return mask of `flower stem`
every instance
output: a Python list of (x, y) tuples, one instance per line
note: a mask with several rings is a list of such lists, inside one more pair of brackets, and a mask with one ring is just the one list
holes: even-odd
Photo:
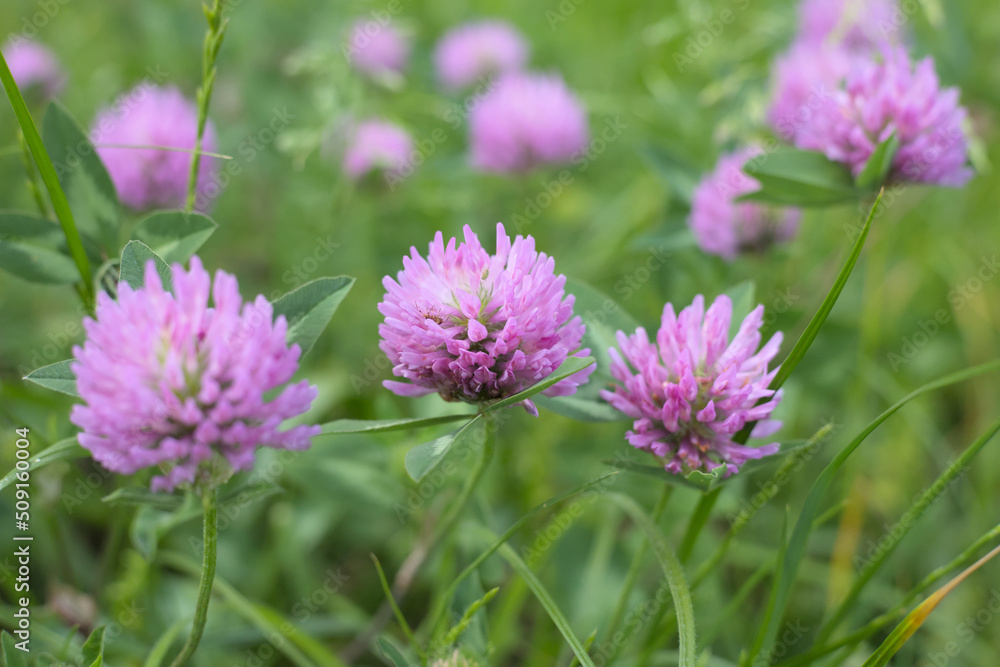
[(701, 532), (708, 520), (723, 487), (719, 486), (713, 489), (703, 493), (691, 517), (677, 555), (681, 563), (686, 563)]
[(203, 138), (208, 116), (208, 110), (213, 90), (216, 73), (216, 60), (223, 41), (229, 19), (222, 16), (223, 5), (222, 0), (214, 0), (211, 10), (206, 4), (203, 8), (209, 26), (204, 42), (202, 84), (197, 93), (198, 123), (195, 147), (192, 158), (188, 182), (188, 191), (185, 209), (189, 212), (193, 211), (197, 201), (197, 182), (202, 152)]
[[(643, 532), (643, 538), (633, 558), (628, 571), (618, 600), (604, 634), (605, 640), (613, 637), (624, 617), (629, 596), (637, 578), (644, 558), (648, 549), (648, 543)], [(674, 486), (663, 484), (661, 494), (650, 516), (651, 521), (655, 524), (659, 521), (670, 497)]]
[(196, 609), (191, 632), (181, 652), (171, 664), (171, 667), (181, 667), (192, 657), (198, 646), (204, 630), (216, 569), (218, 532), (216, 490), (212, 488), (204, 491), (202, 496), (204, 512), (203, 537), (203, 564)]

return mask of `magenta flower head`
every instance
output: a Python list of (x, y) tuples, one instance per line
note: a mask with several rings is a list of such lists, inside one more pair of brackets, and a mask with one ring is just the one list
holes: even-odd
[[(620, 384), (600, 395), (622, 413), (636, 420), (625, 438), (637, 449), (649, 451), (661, 459), (669, 473), (684, 474), (694, 470), (709, 471), (723, 464), (731, 475), (748, 459), (758, 459), (779, 451), (777, 442), (758, 448), (736, 444), (731, 438), (749, 422), (767, 419), (780, 401), (782, 393), (767, 389), (778, 369), (767, 370), (778, 350), (783, 336), (778, 332), (760, 349), (763, 306), (759, 306), (745, 318), (731, 343), (728, 336), (732, 311), (731, 299), (722, 294), (705, 313), (703, 296), (699, 295), (677, 317), (670, 302), (665, 306), (655, 342), (651, 342), (641, 326), (631, 337), (620, 331), (616, 335), (621, 352), (611, 348), (611, 374)], [(751, 435), (764, 437), (781, 427), (780, 421), (759, 421)], [(758, 399), (768, 400), (757, 406)]]
[(159, 466), (164, 474), (153, 479), (153, 490), (171, 490), (179, 484), (213, 484), (233, 470), (250, 470), (258, 445), (293, 450), (307, 449), (320, 428), (302, 425), (280, 432), (282, 422), (307, 411), (318, 391), (304, 381), (288, 386), (270, 400), (264, 396), (289, 381), (298, 368), (300, 348), (286, 343), (287, 324), (283, 316), (274, 319), (271, 304), (262, 296), (244, 305), (235, 277), (219, 270), (213, 282), (197, 257), (191, 258), (189, 272), (177, 263), (172, 268), (173, 294), (165, 290), (151, 260), (146, 267), (144, 288), (136, 289), (120, 282), (117, 302), (100, 293), (95, 318), (83, 320), (87, 336), (83, 347), (74, 347), (76, 386), (85, 404), (73, 406), (71, 421), (82, 429), (78, 440), (107, 470), (128, 475), (146, 467)]
[(491, 172), (525, 172), (543, 164), (566, 162), (586, 148), (589, 137), (586, 113), (578, 100), (559, 76), (521, 73), (512, 73), (501, 77), (494, 88), (482, 98), (469, 115), (471, 152), (471, 163), (478, 169)]
[(850, 50), (876, 49), (891, 39), (891, 33), (899, 29), (896, 20), (899, 10), (896, 0), (804, 0), (800, 6), (798, 41), (802, 43), (816, 45), (823, 43), (841, 45)]
[(528, 60), (528, 46), (521, 34), (507, 22), (493, 20), (467, 24), (451, 31), (442, 38), (435, 49), (434, 58), (438, 78), (446, 88), (454, 90), (463, 88), (475, 83), (482, 78), (495, 74), (520, 71)]
[(792, 46), (790, 50), (776, 59), (772, 73), (772, 98), (767, 114), (768, 122), (778, 136), (787, 141), (794, 141), (800, 129), (820, 107), (827, 103), (840, 86), (850, 69), (854, 57), (844, 47), (800, 42)]
[(344, 50), (349, 63), (361, 73), (372, 76), (376, 76), (388, 73), (400, 74), (406, 69), (410, 53), (410, 44), (408, 38), (392, 25), (374, 20), (358, 20), (351, 29), (348, 43)]
[(59, 94), (65, 86), (66, 75), (53, 53), (45, 46), (24, 38), (10, 40), (3, 46), (3, 55), (19, 88), (25, 91), (32, 88), (39, 88), (46, 97), (53, 97)]
[[(387, 276), (382, 280), (387, 292), (378, 309), (386, 318), (379, 328), (380, 346), (393, 364), (393, 374), (409, 382), (385, 381), (384, 386), (400, 396), (420, 396), (436, 392), (446, 400), (482, 404), (508, 397), (534, 385), (558, 369), (568, 356), (587, 356), (589, 349), (578, 350), (585, 329), (580, 317), (573, 315), (574, 296), (564, 294), (565, 276), (554, 274), (554, 259), (536, 251), (534, 238), (517, 236), (512, 243), (502, 224), (497, 224), (496, 253), (490, 256), (468, 225), (464, 227), (464, 242), (458, 245), (453, 237), (445, 247), (442, 234), (438, 231), (425, 260), (414, 247), (403, 261), (404, 268), (395, 280)], [(592, 365), (541, 392), (549, 396), (573, 395), (595, 369)], [(522, 403), (531, 414), (538, 415), (534, 404), (529, 399)]]
[(406, 130), (390, 122), (378, 120), (369, 120), (360, 123), (350, 130), (350, 136), (343, 160), (343, 168), (352, 180), (357, 180), (373, 171), (383, 171), (387, 177), (401, 178), (409, 167), (414, 147), (412, 138)]
[[(175, 87), (161, 88), (144, 82), (118, 99), (112, 107), (99, 112), (92, 128), (91, 137), (122, 202), (130, 208), (138, 211), (156, 208), (181, 208), (185, 204), (193, 150), (196, 144), (198, 113), (196, 107)], [(217, 174), (217, 159), (201, 156), (196, 189), (196, 207), (203, 211), (209, 208), (213, 199), (221, 192)], [(203, 152), (217, 152), (218, 146), (214, 124), (210, 120), (206, 126), (202, 146)], [(173, 148), (182, 150), (159, 150), (150, 146)]]
[(966, 117), (966, 110), (958, 104), (959, 92), (956, 88), (941, 89), (935, 72), (933, 60), (928, 57), (914, 66), (903, 49), (886, 49), (881, 60), (868, 61), (852, 69), (844, 83), (800, 128), (795, 140), (797, 147), (823, 151), (831, 160), (845, 163), (857, 177), (879, 143), (895, 134), (900, 144), (888, 176), (889, 181), (925, 183), (956, 187), (964, 185), (974, 174), (968, 164), (968, 144), (962, 127)]
[(735, 202), (737, 197), (760, 189), (759, 182), (742, 171), (743, 164), (762, 152), (759, 148), (746, 148), (720, 158), (715, 169), (698, 184), (693, 193), (689, 225), (699, 246), (706, 252), (732, 261), (740, 252), (761, 250), (776, 242), (790, 240), (797, 231), (801, 215), (799, 209), (789, 208), (781, 209), (753, 202)]

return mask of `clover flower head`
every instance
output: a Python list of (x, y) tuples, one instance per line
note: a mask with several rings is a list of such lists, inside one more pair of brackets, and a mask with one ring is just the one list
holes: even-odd
[(274, 319), (271, 304), (262, 296), (244, 304), (235, 277), (219, 270), (213, 281), (196, 256), (187, 271), (178, 263), (172, 267), (172, 292), (166, 291), (151, 259), (145, 268), (145, 285), (137, 290), (121, 282), (117, 301), (100, 293), (94, 319), (85, 319), (86, 342), (75, 347), (72, 367), (83, 404), (74, 405), (69, 419), (82, 430), (77, 439), (107, 470), (130, 475), (144, 468), (158, 466), (164, 474), (153, 479), (153, 490), (171, 490), (181, 484), (214, 484), (221, 473), (251, 469), (259, 445), (292, 450), (306, 449), (320, 428), (305, 425), (279, 430), (283, 421), (306, 412), (317, 394), (316, 388), (303, 381), (287, 386), (272, 398), (265, 395), (289, 382), (298, 367), (300, 348), (286, 343), (287, 324), (283, 316)]
[(899, 10), (897, 0), (804, 0), (800, 6), (798, 38), (800, 42), (818, 45), (822, 43), (830, 44), (835, 43), (852, 50), (876, 49), (895, 38), (900, 26), (896, 20)]
[(345, 50), (349, 62), (361, 73), (372, 76), (388, 73), (401, 74), (407, 67), (411, 48), (409, 40), (402, 32), (392, 25), (373, 20), (361, 20), (356, 22), (352, 27)]
[(791, 208), (781, 209), (754, 202), (736, 202), (735, 198), (759, 189), (759, 182), (741, 170), (745, 163), (763, 151), (759, 149), (746, 148), (721, 157), (715, 169), (700, 182), (694, 191), (689, 224), (699, 246), (706, 252), (732, 261), (740, 252), (763, 249), (775, 242), (785, 241), (795, 236), (801, 215), (798, 209)]
[(860, 173), (877, 146), (894, 134), (899, 143), (888, 177), (889, 181), (923, 183), (955, 187), (963, 186), (974, 174), (968, 164), (968, 141), (962, 128), (968, 113), (959, 104), (959, 91), (955, 88), (941, 88), (930, 56), (914, 65), (901, 47), (884, 50), (882, 59), (871, 59), (852, 69), (841, 86), (821, 105), (800, 128), (795, 138), (796, 145), (802, 148), (821, 151), (830, 159), (846, 164), (855, 176)]
[(618, 382), (612, 390), (602, 390), (601, 396), (619, 411), (635, 420), (626, 437), (629, 443), (660, 458), (668, 472), (681, 474), (696, 470), (708, 471), (725, 464), (727, 474), (735, 474), (746, 460), (761, 458), (779, 451), (777, 442), (758, 448), (735, 443), (733, 438), (747, 423), (758, 422), (751, 436), (764, 437), (780, 428), (780, 422), (768, 420), (781, 398), (781, 393), (767, 388), (778, 370), (767, 368), (777, 353), (783, 336), (779, 332), (760, 348), (763, 306), (759, 306), (743, 320), (732, 342), (728, 335), (733, 306), (729, 298), (721, 294), (705, 312), (703, 296), (699, 295), (677, 316), (671, 304), (666, 304), (654, 342), (641, 327), (632, 334), (617, 333), (618, 349), (610, 348), (612, 377)]
[(10, 39), (4, 45), (2, 51), (16, 83), (22, 90), (37, 87), (48, 97), (54, 97), (62, 91), (66, 82), (66, 75), (55, 56), (47, 47), (26, 38)]
[(344, 154), (343, 167), (345, 171), (352, 180), (357, 180), (373, 171), (381, 171), (388, 175), (400, 177), (410, 165), (411, 155), (414, 149), (412, 136), (403, 128), (390, 122), (379, 120), (368, 120), (357, 124), (351, 131), (347, 147)]
[(510, 73), (499, 78), (494, 86), (471, 110), (469, 118), (471, 164), (481, 171), (507, 173), (529, 171), (542, 165), (566, 162), (585, 149), (589, 138), (589, 132), (585, 109), (559, 76), (522, 73)]
[(511, 25), (503, 21), (490, 20), (461, 26), (447, 33), (439, 42), (434, 52), (434, 61), (438, 77), (445, 87), (452, 90), (464, 88), (487, 76), (521, 70), (527, 61), (529, 49), (522, 35)]
[[(380, 346), (393, 364), (393, 374), (408, 381), (384, 381), (387, 388), (401, 396), (419, 396), (438, 392), (444, 399), (481, 405), (508, 397), (536, 384), (558, 369), (568, 356), (587, 356), (589, 349), (578, 349), (585, 330), (580, 317), (573, 315), (574, 296), (565, 294), (565, 276), (554, 274), (554, 259), (536, 251), (534, 238), (517, 236), (512, 243), (502, 224), (496, 225), (496, 254), (487, 252), (469, 226), (464, 227), (464, 242), (459, 245), (454, 237), (445, 245), (442, 233), (437, 232), (426, 259), (413, 247), (396, 279), (383, 278), (386, 294), (378, 309), (386, 319), (379, 327)], [(572, 395), (594, 370), (593, 365), (545, 389), (545, 396)], [(538, 415), (534, 404), (528, 399), (523, 404), (530, 413)]]
[[(138, 211), (159, 208), (182, 208), (186, 202), (189, 176), (197, 137), (198, 113), (196, 106), (175, 87), (160, 87), (143, 82), (118, 99), (112, 107), (99, 112), (91, 131), (91, 137), (122, 202), (130, 208)], [(200, 160), (196, 188), (196, 209), (206, 211), (221, 191), (218, 176), (218, 159), (203, 155)], [(214, 123), (207, 121), (201, 147), (203, 152), (218, 152), (218, 142)]]

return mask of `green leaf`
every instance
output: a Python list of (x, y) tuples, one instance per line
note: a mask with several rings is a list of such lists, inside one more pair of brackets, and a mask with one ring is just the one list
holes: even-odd
[[(88, 451), (79, 445), (76, 436), (59, 441), (28, 459), (28, 471), (38, 469), (58, 460), (85, 457), (90, 455)], [(19, 471), (15, 468), (0, 480), (0, 490), (10, 485), (17, 477)]]
[(184, 502), (184, 498), (178, 495), (163, 493), (155, 493), (145, 487), (122, 487), (102, 498), (102, 502), (110, 504), (137, 505), (145, 505), (164, 511), (172, 511), (178, 509)]
[(686, 206), (690, 206), (694, 190), (700, 179), (696, 169), (667, 149), (653, 145), (646, 145), (641, 150), (641, 154), (654, 168), (663, 181), (669, 186), (672, 195)]
[(769, 389), (776, 390), (782, 386), (804, 356), (821, 329), (837, 301), (853, 270), (860, 256), (873, 220), (881, 202), (882, 194), (880, 193), (874, 203), (844, 265), (831, 288), (805, 330), (782, 363), (774, 379), (769, 385)]
[(279, 485), (263, 480), (252, 481), (248, 480), (237, 485), (221, 494), (219, 500), (220, 509), (224, 510), (229, 507), (244, 508), (257, 501), (271, 496), (283, 494), (286, 490)]
[[(566, 618), (544, 586), (530, 568), (510, 545), (504, 543), (499, 547), (498, 552), (523, 578), (548, 615), (573, 651), (577, 658), (584, 667), (594, 667), (594, 664), (582, 643), (575, 634)], [(490, 533), (490, 538), (497, 538), (489, 531), (485, 531)]]
[(391, 667), (412, 667), (412, 662), (404, 656), (401, 650), (397, 647), (386, 637), (378, 636), (376, 641), (381, 657), (385, 663)]
[(818, 152), (788, 149), (752, 158), (744, 165), (743, 170), (761, 184), (761, 190), (740, 197), (736, 201), (752, 201), (790, 206), (824, 206), (856, 200), (860, 195), (846, 166), (830, 160), (824, 155)]
[(6, 667), (27, 667), (27, 651), (22, 651), (16, 647), (17, 640), (4, 629), (0, 634), (0, 646), (2, 649)]
[(483, 415), (476, 415), (460, 428), (446, 435), (415, 447), (406, 452), (404, 464), (407, 472), (415, 482), (419, 482), (442, 461), (449, 451), (455, 446), (468, 444), (470, 447), (481, 443), (485, 433), (482, 427)]
[(577, 357), (571, 356), (566, 358), (558, 368), (543, 380), (528, 388), (510, 397), (497, 401), (486, 406), (482, 412), (486, 413), (495, 411), (508, 406), (517, 404), (546, 389), (560, 381), (574, 374), (595, 364), (595, 359), (591, 357)]
[(632, 498), (619, 493), (611, 493), (606, 496), (622, 508), (646, 535), (648, 541), (662, 568), (670, 590), (677, 619), (679, 642), (679, 656), (678, 667), (695, 667), (696, 663), (695, 621), (692, 600), (682, 566), (660, 530)]
[(733, 305), (732, 314), (728, 335), (731, 342), (738, 332), (743, 319), (758, 305), (756, 301), (756, 285), (754, 280), (746, 280), (731, 287), (724, 292), (731, 300)]
[(140, 505), (133, 518), (129, 531), (132, 544), (140, 554), (148, 561), (152, 561), (157, 549), (160, 540), (175, 527), (201, 514), (201, 507), (200, 502), (196, 501), (193, 494), (188, 494), (181, 505), (172, 511), (166, 512), (147, 504)]
[(878, 144), (859, 174), (856, 179), (856, 186), (863, 190), (874, 190), (883, 185), (891, 169), (892, 164), (899, 147), (899, 140), (894, 130), (886, 140)]
[(414, 429), (426, 427), (463, 420), (471, 419), (474, 415), (464, 414), (455, 414), (435, 417), (423, 418), (390, 419), (376, 420), (364, 420), (344, 419), (326, 423), (321, 425), (321, 434), (375, 433)]
[(65, 193), (62, 188), (55, 168), (36, 126), (20, 92), (4, 56), (0, 52), (0, 78), (18, 122), (27, 145), (51, 200), (53, 208), (63, 230), (69, 251), (81, 277), (81, 296), (85, 307), (92, 308), (94, 300), (90, 263)]
[(48, 108), (44, 118), (42, 135), (45, 148), (49, 154), (80, 230), (98, 241), (107, 255), (113, 255), (119, 246), (120, 223), (121, 211), (113, 183), (84, 130), (61, 104), (53, 102)]
[[(275, 642), (275, 648), (282, 653), (297, 667), (346, 667), (345, 663), (341, 660), (329, 649), (302, 631), (289, 619), (277, 611), (261, 603), (251, 601), (245, 597), (217, 573), (213, 583), (213, 591), (226, 601), (232, 610), (238, 615), (251, 623), (267, 637), (284, 637), (287, 641)], [(182, 571), (195, 578), (200, 578), (202, 565), (177, 552), (160, 553), (159, 561), (165, 564)]]
[(41, 283), (66, 284), (75, 282), (80, 279), (76, 266), (71, 258), (61, 249), (64, 244), (64, 237), (59, 226), (44, 218), (26, 213), (11, 211), (0, 211), (0, 267), (14, 275), (29, 281)]
[(501, 535), (492, 541), (491, 545), (477, 556), (451, 583), (442, 597), (444, 605), (439, 606), (435, 617), (428, 627), (433, 631), (439, 626), (444, 615), (448, 603), (456, 593), (460, 584), (475, 571), (504, 544), (533, 518), (543, 512), (568, 499), (584, 492), (597, 495), (600, 491), (592, 491), (593, 487), (610, 485), (612, 479), (620, 473), (616, 471), (612, 471), (554, 496), (536, 506), (515, 522)]
[(552, 397), (542, 395), (534, 399), (538, 406), (560, 415), (586, 422), (607, 422), (628, 420), (629, 418), (606, 402), (584, 398), (575, 395)]
[(799, 567), (805, 555), (808, 540), (823, 499), (835, 475), (847, 459), (875, 429), (910, 401), (927, 392), (958, 383), (987, 372), (1000, 370), (1000, 359), (951, 374), (920, 387), (901, 399), (876, 418), (836, 455), (815, 480), (804, 502), (791, 534), (784, 556), (776, 571), (770, 602), (776, 611), (774, 615), (761, 624), (749, 651), (748, 661), (752, 663), (760, 654), (770, 649), (774, 642), (790, 598)]
[(177, 211), (161, 211), (153, 213), (139, 222), (133, 232), (133, 238), (144, 243), (168, 264), (176, 262), (184, 263), (198, 250), (217, 228), (217, 224), (209, 217), (203, 214), (179, 210)]
[(325, 328), (340, 304), (352, 287), (356, 279), (346, 276), (321, 278), (307, 283), (277, 299), (273, 304), (274, 316), (284, 315), (288, 323), (287, 339), (289, 344), (299, 344), (302, 357), (310, 350)]
[(101, 626), (93, 630), (93, 631), (84, 644), (81, 651), (83, 660), (84, 667), (102, 667), (103, 663), (105, 634), (106, 626)]
[(120, 281), (124, 281), (134, 289), (140, 289), (145, 283), (145, 267), (150, 259), (154, 260), (157, 272), (161, 279), (165, 291), (172, 291), (172, 273), (169, 265), (150, 248), (140, 241), (133, 240), (126, 244), (122, 252), (120, 267)]
[(172, 646), (180, 634), (190, 622), (188, 618), (180, 618), (165, 631), (158, 639), (151, 649), (142, 667), (161, 667), (161, 666)]
[(76, 379), (71, 367), (74, 360), (64, 360), (37, 369), (26, 375), (23, 379), (27, 380), (53, 390), (79, 398), (80, 396), (76, 388)]
[[(627, 334), (633, 333), (640, 325), (624, 308), (609, 296), (580, 280), (569, 278), (566, 284), (566, 292), (575, 296), (574, 313), (580, 316), (586, 328), (581, 346), (590, 349), (590, 353), (598, 360), (598, 367), (589, 384), (582, 387), (577, 393), (585, 395), (598, 389), (611, 379), (609, 372), (610, 363), (609, 348), (617, 347), (616, 334), (619, 329)], [(595, 392), (590, 398), (596, 398)]]

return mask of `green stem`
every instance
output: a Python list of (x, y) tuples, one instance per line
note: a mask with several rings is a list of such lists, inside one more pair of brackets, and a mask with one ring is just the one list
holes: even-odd
[[(643, 538), (632, 560), (616, 605), (604, 635), (605, 641), (613, 636), (624, 617), (628, 599), (639, 573), (649, 545), (647, 540)], [(659, 498), (650, 518), (654, 524), (658, 523), (668, 502), (674, 487), (668, 484), (664, 484)]]
[(90, 266), (81, 237), (77, 228), (66, 196), (59, 182), (57, 174), (37, 129), (5, 59), (0, 52), (0, 80), (4, 87), (40, 176), (49, 194), (54, 210), (66, 237), (68, 249), (81, 276), (80, 295), (87, 310), (93, 311), (94, 297)]
[(723, 487), (719, 486), (702, 494), (689, 522), (677, 555), (680, 562), (685, 563), (690, 556), (697, 539), (708, 520)]
[(191, 632), (181, 652), (171, 664), (171, 667), (181, 667), (194, 655), (202, 636), (207, 618), (208, 607), (210, 602), (216, 568), (218, 530), (216, 489), (204, 490), (202, 497), (204, 512), (203, 537), (203, 564), (196, 609)]
[(188, 191), (185, 209), (189, 212), (194, 210), (197, 197), (197, 184), (203, 140), (216, 73), (216, 60), (223, 41), (229, 19), (222, 16), (223, 4), (222, 0), (214, 0), (212, 8), (202, 7), (209, 25), (204, 42), (202, 84), (197, 93), (198, 113), (198, 122), (195, 148), (192, 158), (188, 181)]

